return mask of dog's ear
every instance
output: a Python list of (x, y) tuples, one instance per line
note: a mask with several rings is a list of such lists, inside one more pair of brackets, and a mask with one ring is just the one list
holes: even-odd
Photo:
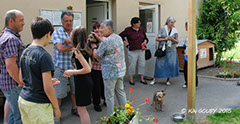
[(163, 91), (163, 98), (166, 94), (165, 91), (164, 93)]

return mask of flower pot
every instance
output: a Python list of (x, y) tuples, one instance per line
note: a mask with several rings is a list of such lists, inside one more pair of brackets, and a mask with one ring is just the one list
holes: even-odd
[(140, 113), (138, 111), (129, 123), (130, 124), (139, 124), (139, 117)]

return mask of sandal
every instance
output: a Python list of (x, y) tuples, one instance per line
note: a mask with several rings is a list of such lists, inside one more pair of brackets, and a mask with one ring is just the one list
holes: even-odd
[(139, 82), (146, 85), (149, 84), (145, 81), (141, 81)]
[(135, 85), (135, 82), (133, 82), (129, 81), (130, 86), (131, 85)]

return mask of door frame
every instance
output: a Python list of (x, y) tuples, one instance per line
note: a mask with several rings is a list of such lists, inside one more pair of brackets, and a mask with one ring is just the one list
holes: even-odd
[(157, 44), (157, 42), (155, 40), (156, 36), (157, 37), (159, 29), (159, 5), (149, 5), (147, 6), (143, 6), (139, 7), (139, 18), (140, 16), (140, 11), (143, 10), (151, 9), (155, 9), (155, 12), (153, 14), (152, 22), (155, 22), (153, 26), (156, 27), (152, 30), (154, 31), (150, 33), (145, 32), (150, 41), (151, 40), (147, 45), (147, 48), (151, 50), (152, 55), (151, 59), (147, 60), (145, 64), (145, 69), (144, 76), (153, 78), (154, 76), (155, 61), (156, 57), (155, 59), (154, 55)]

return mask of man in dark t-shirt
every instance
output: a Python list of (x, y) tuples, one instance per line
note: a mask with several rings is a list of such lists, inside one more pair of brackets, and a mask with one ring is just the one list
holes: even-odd
[(23, 81), (25, 84), (22, 90), (18, 101), (22, 119), (23, 123), (29, 124), (30, 123), (34, 124), (35, 123), (49, 123), (54, 124), (54, 118), (53, 111), (55, 115), (55, 119), (60, 118), (61, 114), (58, 104), (56, 94), (53, 85), (60, 83), (57, 79), (52, 79), (52, 74), (51, 74), (54, 70), (54, 66), (50, 54), (43, 48), (50, 42), (52, 35), (54, 29), (51, 24), (48, 20), (42, 17), (37, 17), (33, 22), (31, 26), (32, 33), (33, 35), (33, 39), (32, 43), (22, 54), (20, 61), (21, 68), (21, 72), (22, 76), (20, 76), (20, 81)]

